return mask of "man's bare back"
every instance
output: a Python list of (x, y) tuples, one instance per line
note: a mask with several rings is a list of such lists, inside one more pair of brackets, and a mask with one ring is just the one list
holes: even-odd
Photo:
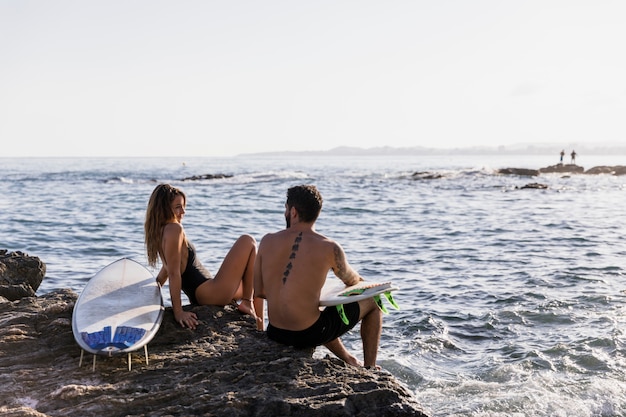
[[(263, 237), (255, 267), (262, 278), (264, 294), (268, 302), (268, 315), (273, 325), (286, 330), (302, 330), (311, 326), (320, 317), (319, 300), (321, 289), (325, 282), (328, 271), (337, 267), (336, 256), (338, 251), (343, 252), (337, 243), (316, 232), (309, 227), (294, 227)], [(350, 285), (359, 281), (356, 273), (351, 276)]]

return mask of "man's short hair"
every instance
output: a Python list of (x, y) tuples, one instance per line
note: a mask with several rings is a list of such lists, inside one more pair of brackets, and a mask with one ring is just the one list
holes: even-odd
[(322, 196), (314, 185), (298, 185), (288, 189), (287, 194), (287, 207), (289, 208), (294, 207), (298, 212), (300, 220), (306, 223), (312, 223), (317, 219), (321, 211), (323, 202)]

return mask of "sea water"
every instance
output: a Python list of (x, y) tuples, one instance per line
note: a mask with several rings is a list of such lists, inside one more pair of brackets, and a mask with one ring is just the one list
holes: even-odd
[[(290, 185), (316, 183), (324, 198), (324, 207), (316, 229), (341, 243), (349, 261), (367, 280), (392, 281), (402, 289), (394, 296), (402, 309), (385, 315), (378, 363), (408, 386), (431, 416), (626, 416), (626, 176), (549, 174), (534, 178), (496, 175), (497, 167), (537, 168), (555, 164), (557, 157), (535, 156), (416, 156), (358, 157), (285, 155), (220, 158), (87, 158), (0, 158), (0, 248), (41, 257), (48, 269), (38, 294), (69, 287), (79, 293), (90, 277), (107, 264), (126, 256), (147, 265), (143, 239), (143, 224), (148, 198), (156, 185), (165, 181), (183, 189), (189, 198), (183, 226), (205, 265), (214, 273), (236, 237), (247, 232), (260, 241), (264, 234), (284, 228), (285, 191)], [(579, 165), (623, 165), (625, 156), (579, 158)], [(361, 341), (356, 330), (343, 338), (349, 349), (361, 356)], [(184, 181), (188, 176), (223, 173), (233, 177), (212, 180)], [(548, 189), (520, 189), (532, 181), (546, 184)]]

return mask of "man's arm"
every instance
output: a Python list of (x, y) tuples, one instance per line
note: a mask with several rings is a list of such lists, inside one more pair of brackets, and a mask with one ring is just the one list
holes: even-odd
[(337, 243), (333, 241), (333, 254), (334, 258), (332, 267), (334, 274), (344, 282), (348, 286), (355, 285), (359, 282), (364, 280), (348, 263), (346, 259), (345, 254), (341, 246)]

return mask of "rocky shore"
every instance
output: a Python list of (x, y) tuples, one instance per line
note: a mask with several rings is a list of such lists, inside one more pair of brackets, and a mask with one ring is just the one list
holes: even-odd
[[(148, 365), (142, 351), (132, 355), (132, 371), (128, 370), (126, 356), (98, 357), (93, 371), (91, 355), (85, 355), (85, 363), (79, 367), (81, 352), (72, 335), (71, 318), (77, 294), (69, 290), (60, 290), (38, 297), (28, 296), (11, 301), (0, 295), (0, 414), (6, 416), (359, 416), (367, 417), (394, 416), (427, 416), (410, 391), (385, 370), (370, 370), (352, 367), (333, 357), (312, 358), (313, 350), (296, 350), (276, 344), (257, 331), (251, 318), (239, 314), (234, 307), (190, 306), (202, 323), (195, 331), (181, 328), (174, 323), (172, 311), (168, 308), (157, 336), (149, 345)], [(0, 259), (0, 284), (4, 283), (7, 269)], [(24, 254), (10, 254), (13, 260), (32, 258)]]
[(585, 171), (584, 167), (575, 164), (559, 164), (537, 169), (515, 168), (503, 168), (498, 170), (498, 174), (526, 176), (537, 176), (544, 173), (583, 174), (591, 175), (606, 174), (619, 176), (622, 175), (626, 175), (626, 166), (597, 166)]
[[(550, 173), (562, 174), (566, 178), (573, 174), (597, 175), (601, 174), (617, 176), (626, 175), (626, 166), (597, 166), (585, 171), (584, 167), (574, 164), (559, 164), (538, 169), (520, 168), (511, 167), (498, 169), (494, 172), (499, 175), (508, 175), (524, 177), (536, 177), (542, 174), (552, 174)], [(436, 180), (445, 178), (445, 175), (436, 172), (422, 171), (412, 173), (411, 179), (416, 180)], [(549, 185), (535, 182), (519, 187), (515, 186), (515, 189), (547, 189)]]

